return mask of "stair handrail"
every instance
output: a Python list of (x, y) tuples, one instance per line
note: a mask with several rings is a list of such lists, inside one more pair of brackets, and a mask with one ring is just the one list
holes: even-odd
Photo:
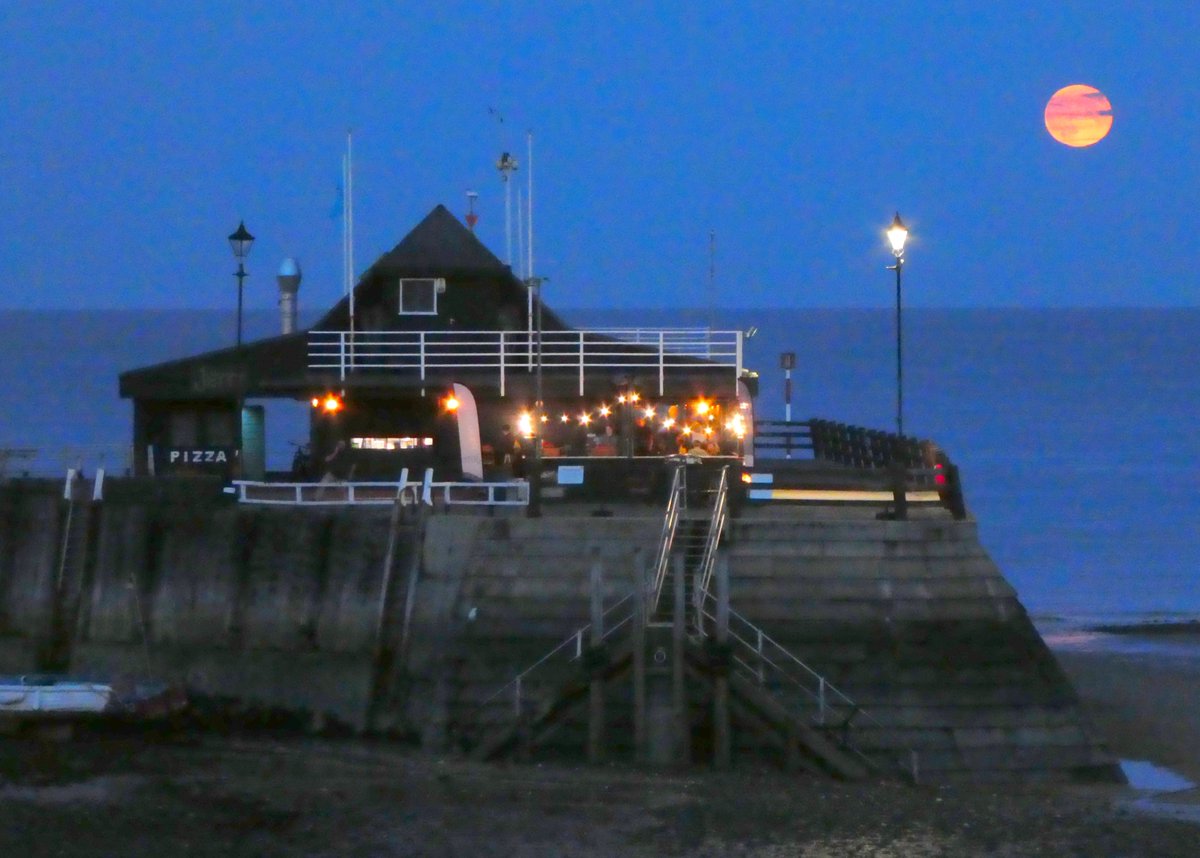
[[(765, 667), (771, 668), (786, 681), (815, 701), (817, 713), (814, 723), (820, 729), (839, 729), (837, 739), (841, 747), (870, 764), (872, 760), (850, 740), (849, 731), (859, 722), (865, 722), (878, 729), (885, 729), (883, 724), (817, 671), (743, 615), (730, 608), (728, 640), (735, 645), (730, 653), (730, 658), (749, 680), (761, 685), (765, 683)], [(894, 760), (897, 770), (917, 781), (917, 751), (909, 750), (907, 764), (901, 759)], [(715, 626), (716, 616), (706, 608), (706, 601), (700, 601), (697, 606), (702, 616)], [(697, 623), (697, 630), (701, 637), (709, 637), (704, 623)], [(816, 681), (815, 691), (809, 687), (812, 680)], [(735, 630), (734, 620), (744, 628)], [(754, 637), (753, 644), (744, 634)], [(799, 668), (801, 675), (797, 676), (794, 668)]]
[(685, 469), (684, 464), (677, 464), (672, 481), (657, 554), (655, 559), (653, 585), (648, 616), (652, 616), (657, 612), (661, 598), (663, 586), (667, 576), (671, 552), (676, 534), (681, 511), (686, 506)]
[(716, 563), (718, 549), (727, 518), (728, 478), (728, 466), (723, 466), (721, 471), (713, 502), (704, 550), (698, 572), (699, 576), (698, 599), (707, 595)]
[[(573, 644), (574, 649), (568, 663), (582, 658), (585, 648), (585, 637), (592, 627), (589, 623), (574, 631), (536, 661), (527, 667), (482, 701), (478, 708), (482, 709), (512, 689), (514, 694), (514, 712), (518, 718), (522, 714), (523, 700), (523, 685), (530, 675), (547, 663), (555, 656)], [(634, 619), (637, 604), (631, 604), (628, 613), (611, 624), (605, 623), (605, 630), (601, 636), (601, 642), (605, 641)], [(632, 590), (604, 611), (602, 616), (606, 618), (633, 599), (637, 590)]]

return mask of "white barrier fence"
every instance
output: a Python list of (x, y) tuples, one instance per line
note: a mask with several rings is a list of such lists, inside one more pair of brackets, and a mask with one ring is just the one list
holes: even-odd
[(614, 370), (647, 369), (656, 371), (660, 396), (665, 390), (665, 376), (672, 371), (699, 366), (728, 367), (733, 386), (741, 375), (743, 355), (743, 332), (690, 328), (651, 329), (635, 328), (612, 328), (591, 330), (547, 331), (538, 336), (527, 331), (310, 331), (308, 337), (308, 368), (337, 371), (344, 381), (348, 372), (363, 370), (415, 371), (423, 382), (429, 372), (450, 369), (491, 370), (497, 372), (500, 391), (504, 396), (508, 377), (515, 372), (531, 372), (539, 362), (544, 369), (577, 371), (580, 396), (584, 394), (586, 372), (610, 373)]
[(529, 484), (524, 481), (502, 482), (434, 482), (431, 469), (426, 470), (424, 481), (408, 481), (406, 468), (397, 482), (344, 482), (332, 481), (315, 483), (234, 481), (228, 492), (236, 493), (238, 502), (247, 504), (324, 506), (367, 505), (393, 505), (398, 499), (402, 505), (483, 506), (527, 506), (529, 501)]

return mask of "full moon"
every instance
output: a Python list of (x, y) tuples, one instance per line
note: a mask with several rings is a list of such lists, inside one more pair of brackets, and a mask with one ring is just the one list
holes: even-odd
[(1112, 106), (1107, 97), (1096, 88), (1081, 84), (1074, 84), (1059, 89), (1050, 99), (1045, 108), (1044, 119), (1047, 130), (1059, 142), (1072, 147), (1086, 147), (1095, 144), (1109, 133), (1113, 123)]

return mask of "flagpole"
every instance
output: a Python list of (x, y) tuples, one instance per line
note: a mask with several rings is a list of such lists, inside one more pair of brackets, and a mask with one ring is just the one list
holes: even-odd
[(527, 277), (534, 278), (533, 203), (533, 185), (532, 132), (527, 130), (527, 210), (526, 227), (528, 231), (527, 252)]
[(345, 208), (346, 226), (346, 265), (347, 289), (349, 293), (349, 325), (351, 336), (351, 351), (353, 355), (353, 348), (355, 325), (355, 306), (353, 232), (353, 180), (352, 131), (347, 131), (346, 178), (346, 204)]

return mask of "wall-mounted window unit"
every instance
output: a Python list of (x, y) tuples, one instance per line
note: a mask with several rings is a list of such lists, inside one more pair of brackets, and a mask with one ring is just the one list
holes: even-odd
[(437, 295), (445, 291), (445, 281), (440, 278), (400, 278), (399, 286), (398, 311), (400, 315), (437, 315)]

